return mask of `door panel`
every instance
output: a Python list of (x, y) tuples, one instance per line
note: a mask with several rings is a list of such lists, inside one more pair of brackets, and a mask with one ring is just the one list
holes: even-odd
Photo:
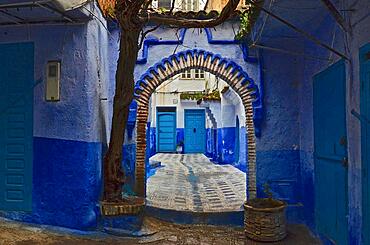
[(186, 153), (204, 153), (205, 151), (206, 132), (205, 127), (205, 111), (203, 110), (185, 110), (185, 149), (184, 149)]
[(314, 77), (314, 126), (315, 174), (315, 181), (316, 199), (315, 211), (317, 228), (320, 234), (340, 245), (346, 245), (348, 235), (347, 212), (348, 207), (347, 192), (347, 151), (345, 101), (346, 92), (345, 79), (345, 65), (343, 61), (339, 61)]
[(363, 194), (363, 241), (364, 245), (370, 245), (370, 179), (369, 175), (370, 165), (370, 125), (369, 121), (370, 115), (370, 44), (369, 44), (360, 49), (360, 55), (361, 97), (361, 108), (360, 112), (361, 134), (362, 161), (363, 171), (363, 186), (362, 190)]
[(18, 44), (0, 44), (0, 181), (0, 210), (31, 211), (32, 201), (32, 175), (33, 153), (33, 92), (34, 70), (34, 48), (32, 43), (22, 43)]
[(176, 148), (176, 112), (157, 112), (157, 129), (158, 141), (157, 143), (158, 147), (157, 151), (160, 152), (175, 152)]

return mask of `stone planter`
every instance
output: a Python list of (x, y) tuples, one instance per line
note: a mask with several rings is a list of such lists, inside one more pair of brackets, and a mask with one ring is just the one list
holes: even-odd
[(246, 236), (251, 239), (258, 241), (267, 242), (274, 242), (282, 240), (286, 237), (286, 219), (285, 214), (286, 204), (282, 201), (277, 200), (268, 198), (257, 198), (248, 201), (244, 204), (245, 212), (245, 228)]
[(144, 198), (136, 197), (131, 197), (129, 198), (123, 199), (122, 201), (118, 202), (107, 202), (103, 201), (100, 203), (101, 213), (102, 215), (106, 216), (110, 216), (131, 215), (136, 215), (142, 212), (143, 212), (145, 205), (145, 200)]

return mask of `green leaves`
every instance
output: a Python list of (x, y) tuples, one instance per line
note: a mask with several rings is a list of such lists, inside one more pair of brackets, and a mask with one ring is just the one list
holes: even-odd
[[(254, 25), (260, 13), (260, 8), (253, 5), (250, 5), (248, 8), (243, 11), (240, 15), (240, 28), (238, 32), (235, 37), (237, 40), (241, 40), (245, 38), (251, 32)], [(260, 1), (259, 4), (263, 4), (263, 1)]]

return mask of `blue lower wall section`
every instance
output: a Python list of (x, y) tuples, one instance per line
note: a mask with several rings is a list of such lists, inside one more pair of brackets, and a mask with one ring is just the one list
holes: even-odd
[(181, 224), (204, 224), (226, 226), (243, 226), (244, 222), (244, 211), (227, 212), (219, 213), (214, 212), (214, 213), (191, 212), (181, 211), (162, 209), (147, 206), (144, 212), (148, 215), (165, 221), (170, 222)]
[(146, 131), (147, 139), (147, 159), (148, 159), (152, 156), (156, 154), (156, 128), (150, 127), (150, 121), (147, 126), (147, 133)]
[[(264, 184), (267, 183), (270, 187), (274, 197), (285, 201), (289, 205), (287, 211), (288, 221), (292, 223), (302, 223), (302, 207), (300, 198), (301, 194), (300, 189), (300, 150), (280, 150), (278, 151), (257, 151), (257, 197), (266, 197), (264, 190)], [(313, 197), (311, 196), (307, 196), (308, 199)]]
[(300, 188), (301, 192), (300, 195), (300, 199), (303, 205), (303, 216), (304, 222), (311, 230), (315, 230), (315, 217), (314, 213), (315, 205), (314, 177), (314, 169), (312, 168), (313, 162), (313, 153), (304, 151), (300, 151), (300, 156), (301, 167), (300, 180), (301, 187)]
[(182, 153), (184, 153), (184, 141), (185, 137), (184, 132), (185, 134), (184, 128), (177, 128), (176, 131), (176, 143), (177, 145), (181, 145), (183, 146), (182, 150), (183, 149)]
[(217, 129), (207, 128), (206, 131), (206, 151), (205, 155), (210, 158), (214, 160), (215, 162), (218, 161), (218, 157), (217, 140)]
[(221, 160), (220, 158), (218, 162), (226, 164), (231, 164), (236, 162), (235, 155), (235, 134), (236, 132), (235, 127), (224, 127), (226, 128), (222, 128), (218, 129), (218, 134), (221, 135), (222, 139), (219, 143), (221, 145), (219, 149), (220, 149)]
[(99, 211), (97, 207), (101, 192), (101, 180), (102, 144), (56, 139), (41, 138), (35, 137), (34, 142), (33, 183), (32, 213), (14, 212), (2, 212), (1, 215), (16, 220), (41, 224), (45, 224), (65, 227), (83, 230), (96, 229), (97, 225), (97, 215)]
[[(104, 223), (118, 222), (122, 221), (103, 220), (99, 221), (99, 210), (97, 206), (101, 192), (101, 180), (102, 144), (44, 138), (34, 138), (34, 156), (33, 209), (32, 213), (16, 212), (1, 212), (2, 216), (13, 219), (28, 222), (53, 225), (83, 230), (97, 229), (101, 225), (110, 227)], [(289, 222), (294, 223), (304, 222), (312, 228), (314, 224), (313, 210), (314, 206), (313, 193), (313, 179), (308, 177), (300, 178), (300, 159), (310, 161), (310, 155), (303, 153), (298, 150), (286, 150), (282, 151), (257, 151), (257, 182), (258, 196), (263, 197), (263, 184), (268, 182), (275, 197), (286, 201), (290, 206), (287, 211)], [(134, 168), (135, 162), (135, 144), (123, 145), (123, 163), (129, 182), (133, 185)], [(129, 221), (128, 223), (114, 226), (130, 227)], [(303, 207), (295, 204), (302, 203)], [(138, 222), (132, 222), (134, 226)]]
[(134, 189), (135, 173), (136, 153), (136, 144), (124, 144), (122, 150), (122, 167), (125, 173), (126, 183), (124, 186), (124, 193), (129, 194), (133, 194)]

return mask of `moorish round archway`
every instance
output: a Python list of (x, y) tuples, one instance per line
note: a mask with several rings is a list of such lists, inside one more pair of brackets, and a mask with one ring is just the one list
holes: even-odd
[(221, 57), (220, 55), (211, 53), (207, 51), (194, 49), (195, 50), (188, 50), (177, 53), (165, 58), (148, 69), (137, 82), (135, 86), (135, 99), (137, 102), (137, 144), (136, 155), (135, 178), (135, 188), (138, 195), (145, 197), (145, 180), (146, 134), (146, 129), (149, 111), (149, 101), (152, 94), (158, 86), (170, 78), (188, 69), (201, 69), (221, 78), (239, 95), (245, 108), (246, 124), (246, 134), (248, 147), (247, 152), (247, 198), (256, 198), (256, 150), (255, 133), (253, 117), (254, 112), (253, 103), (260, 99), (258, 88), (254, 82), (240, 66), (231, 60)]

